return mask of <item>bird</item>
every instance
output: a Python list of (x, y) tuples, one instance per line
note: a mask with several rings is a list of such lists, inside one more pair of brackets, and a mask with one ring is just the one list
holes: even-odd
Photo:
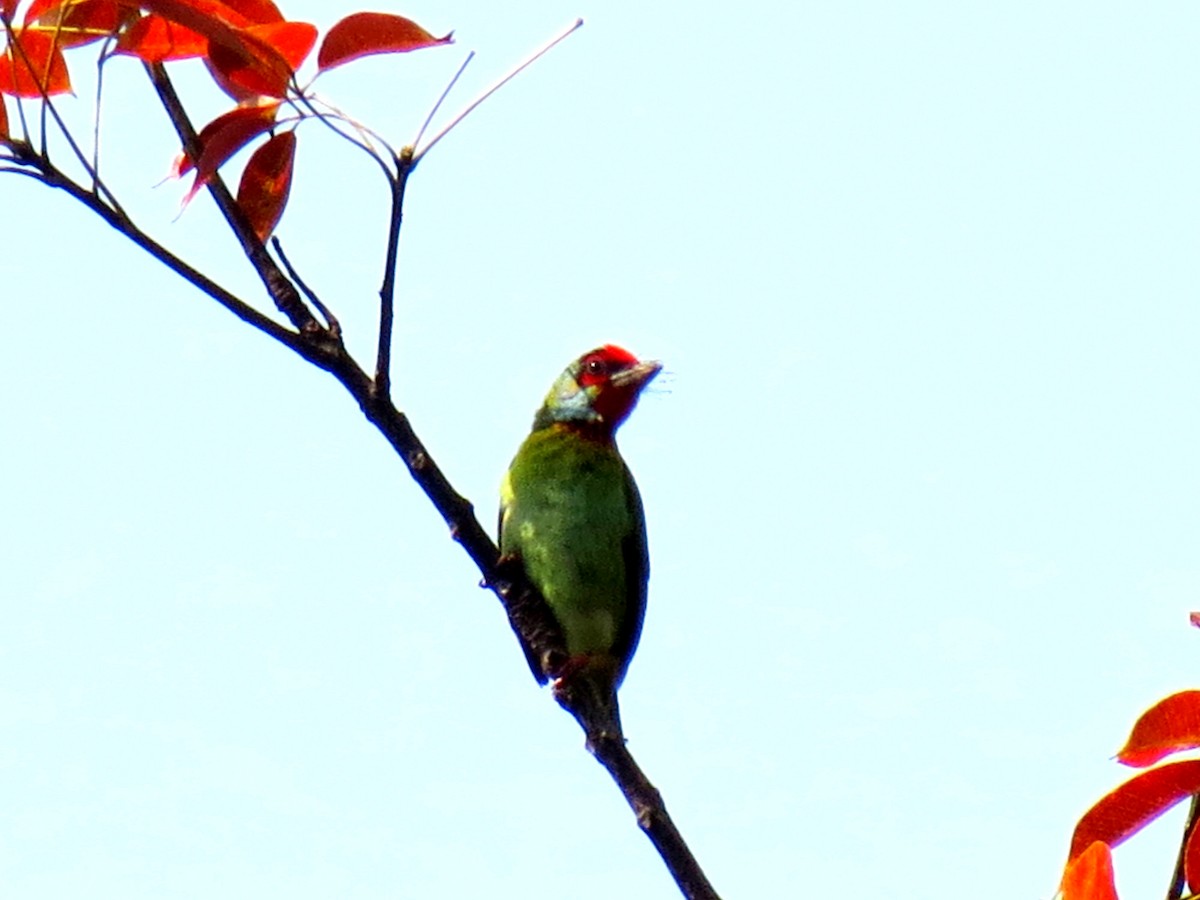
[(607, 344), (583, 354), (566, 368), (551, 387), (534, 418), (531, 431), (518, 450), (501, 484), (499, 544), (502, 561), (520, 564), (527, 578), (542, 594), (564, 637), (567, 659), (552, 673), (522, 637), (521, 642), (534, 677), (543, 684), (554, 675), (556, 688), (567, 679), (589, 683), (616, 712), (616, 694), (638, 645), (646, 606), (649, 562), (644, 512), (637, 485), (616, 444), (615, 433), (634, 408), (643, 390), (663, 368), (658, 360), (641, 360), (618, 346)]

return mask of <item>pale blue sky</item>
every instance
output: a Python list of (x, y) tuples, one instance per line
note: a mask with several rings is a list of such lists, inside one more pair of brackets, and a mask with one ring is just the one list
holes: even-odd
[[(647, 502), (653, 572), (645, 633), (621, 697), (629, 740), (718, 889), (728, 898), (878, 894), (906, 898), (1049, 898), (1076, 818), (1127, 773), (1110, 760), (1139, 711), (1169, 692), (1195, 686), (1200, 637), (1186, 619), (1200, 604), (1200, 433), (1195, 414), (1200, 365), (1199, 11), (1193, 3), (754, 3), (737, 8), (610, 2), (591, 8), (546, 1), (509, 9), (478, 2), (381, 5), (458, 36), (456, 47), (358, 63), (323, 79), (323, 95), (403, 144), (468, 48), (480, 52), (449, 110), (578, 14), (589, 24), (473, 116), (423, 163), (411, 185), (402, 249), (395, 376), (397, 398), (450, 478), (491, 524), (497, 483), (551, 379), (578, 353), (609, 340), (664, 361), (669, 373), (630, 419), (620, 441)], [(0, 717), (0, 879), (5, 897), (571, 897), (673, 897), (675, 889), (572, 721), (533, 682), (496, 602), (385, 444), (331, 379), (252, 332), (67, 201), (21, 179), (0, 176), (7, 337), (0, 359), (4, 501), (0, 517)], [(307, 278), (338, 311), (355, 349), (372, 346), (386, 198), (374, 167), (310, 126), (303, 130), (292, 206), (278, 234)], [(239, 291), (255, 285), (204, 197), (173, 224), (181, 187), (157, 187), (176, 148), (132, 61), (112, 65), (107, 170), (129, 206), (179, 251)], [(1117, 852), (1118, 877), (1130, 896), (1158, 896), (1169, 880), (1177, 821)], [(283, 11), (325, 26), (357, 5), (291, 0)], [(210, 92), (196, 109), (221, 111)]]

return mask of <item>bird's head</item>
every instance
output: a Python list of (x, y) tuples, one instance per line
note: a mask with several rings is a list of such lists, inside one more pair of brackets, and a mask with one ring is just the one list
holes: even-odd
[(576, 424), (610, 438), (634, 407), (642, 390), (661, 370), (661, 362), (651, 360), (640, 361), (627, 351), (614, 345), (605, 345), (585, 354), (570, 364), (554, 383), (534, 421), (534, 429), (546, 427), (555, 423)]

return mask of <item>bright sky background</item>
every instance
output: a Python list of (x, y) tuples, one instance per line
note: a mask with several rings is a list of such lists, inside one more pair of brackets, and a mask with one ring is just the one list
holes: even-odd
[[(453, 48), (358, 63), (317, 83), (327, 98), (404, 144), (468, 48), (481, 52), (448, 105), (449, 112), (578, 14), (589, 24), (471, 117), (424, 161), (411, 185), (402, 245), (395, 375), (397, 399), (450, 477), (491, 525), (498, 481), (551, 380), (577, 354), (608, 340), (664, 361), (669, 373), (628, 422), (620, 443), (646, 499), (653, 566), (648, 622), (621, 699), (632, 748), (724, 897), (1049, 898), (1077, 816), (1129, 773), (1110, 760), (1139, 712), (1165, 694), (1196, 686), (1200, 636), (1186, 620), (1200, 605), (1199, 427), (1200, 11), (1194, 3), (754, 3), (736, 8), (674, 3), (463, 2), (387, 7), (459, 40)], [(532, 680), (498, 605), (387, 446), (335, 382), (237, 321), (65, 198), (22, 179), (0, 176), (6, 337), (0, 360), (0, 602), (0, 885), (10, 898), (673, 897), (676, 889), (572, 720)], [(387, 198), (375, 167), (310, 124), (303, 129), (292, 205), (278, 234), (306, 277), (340, 315), (356, 351), (372, 346)], [(228, 287), (261, 298), (206, 197), (173, 224), (182, 187), (158, 183), (177, 147), (131, 60), (112, 64), (104, 170), (140, 220)], [(1126, 896), (1161, 896), (1173, 865), (1178, 815), (1116, 853)], [(327, 26), (355, 4), (280, 0), (285, 13)], [(202, 121), (228, 104), (206, 90), (192, 103)]]

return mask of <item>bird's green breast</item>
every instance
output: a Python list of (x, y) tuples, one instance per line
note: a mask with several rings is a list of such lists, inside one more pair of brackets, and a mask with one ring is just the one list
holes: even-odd
[(565, 425), (554, 425), (534, 431), (520, 448), (502, 486), (501, 553), (519, 556), (530, 579), (540, 590), (562, 626), (569, 654), (615, 653), (626, 658), (636, 640), (645, 592), (645, 536), (640, 501), (630, 475), (614, 445), (586, 438)]

